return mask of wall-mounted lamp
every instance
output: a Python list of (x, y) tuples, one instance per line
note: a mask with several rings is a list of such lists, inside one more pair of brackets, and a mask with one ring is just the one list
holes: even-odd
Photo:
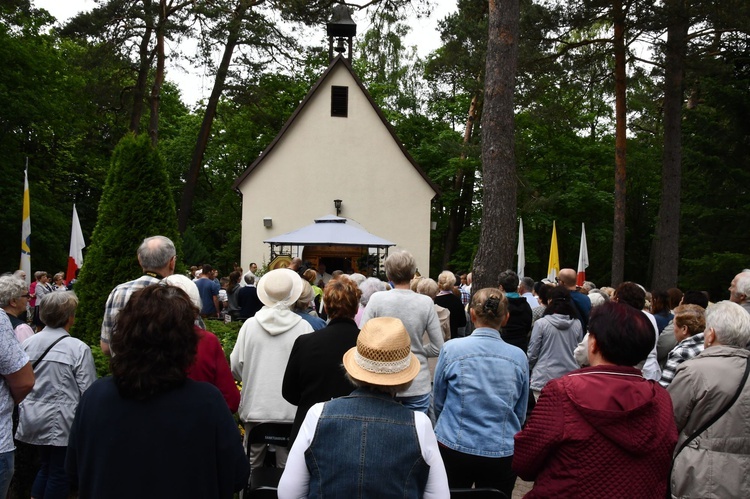
[(334, 202), (335, 207), (336, 211), (336, 215), (339, 216), (341, 211), (342, 201), (341, 199), (335, 199)]
[(264, 227), (269, 228), (273, 227), (272, 226), (272, 218), (268, 217), (267, 218), (263, 218), (263, 223)]

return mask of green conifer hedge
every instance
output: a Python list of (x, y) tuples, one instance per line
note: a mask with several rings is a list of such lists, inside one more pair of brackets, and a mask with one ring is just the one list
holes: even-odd
[(179, 260), (181, 242), (177, 226), (176, 209), (164, 163), (156, 148), (152, 147), (147, 133), (136, 136), (129, 134), (122, 139), (115, 149), (99, 205), (97, 220), (79, 277), (74, 287), (79, 300), (73, 334), (87, 343), (98, 348), (105, 303), (111, 290), (119, 284), (136, 278), (143, 274), (137, 259), (137, 250), (144, 238), (156, 235), (168, 236), (176, 245)]

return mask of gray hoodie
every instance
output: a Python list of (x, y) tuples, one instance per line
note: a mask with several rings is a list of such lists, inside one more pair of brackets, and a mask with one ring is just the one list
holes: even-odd
[(580, 321), (561, 314), (553, 314), (541, 318), (534, 323), (527, 353), (531, 370), (530, 383), (531, 389), (539, 391), (545, 386), (548, 381), (562, 376), (579, 367), (573, 355), (574, 350), (583, 337), (583, 332)]

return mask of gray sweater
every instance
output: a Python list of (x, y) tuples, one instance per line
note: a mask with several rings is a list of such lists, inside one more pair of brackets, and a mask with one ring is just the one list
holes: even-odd
[[(397, 395), (402, 396), (421, 396), (431, 392), (431, 380), (427, 358), (438, 356), (444, 342), (439, 320), (435, 311), (433, 301), (427, 296), (416, 293), (410, 290), (394, 289), (374, 293), (367, 304), (362, 318), (361, 327), (365, 324), (368, 319), (379, 317), (394, 317), (400, 319), (409, 333), (411, 341), (411, 350), (420, 361), (420, 371), (409, 389)], [(423, 343), (423, 336), (426, 331), (430, 343)]]

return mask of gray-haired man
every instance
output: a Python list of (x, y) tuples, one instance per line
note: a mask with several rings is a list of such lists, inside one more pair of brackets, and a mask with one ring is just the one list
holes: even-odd
[(145, 275), (133, 280), (119, 285), (114, 288), (107, 299), (101, 331), (100, 345), (103, 352), (108, 355), (112, 354), (110, 347), (110, 341), (117, 315), (126, 304), (133, 293), (173, 274), (176, 262), (176, 252), (174, 244), (169, 238), (162, 236), (154, 236), (144, 239), (137, 252), (138, 259)]

